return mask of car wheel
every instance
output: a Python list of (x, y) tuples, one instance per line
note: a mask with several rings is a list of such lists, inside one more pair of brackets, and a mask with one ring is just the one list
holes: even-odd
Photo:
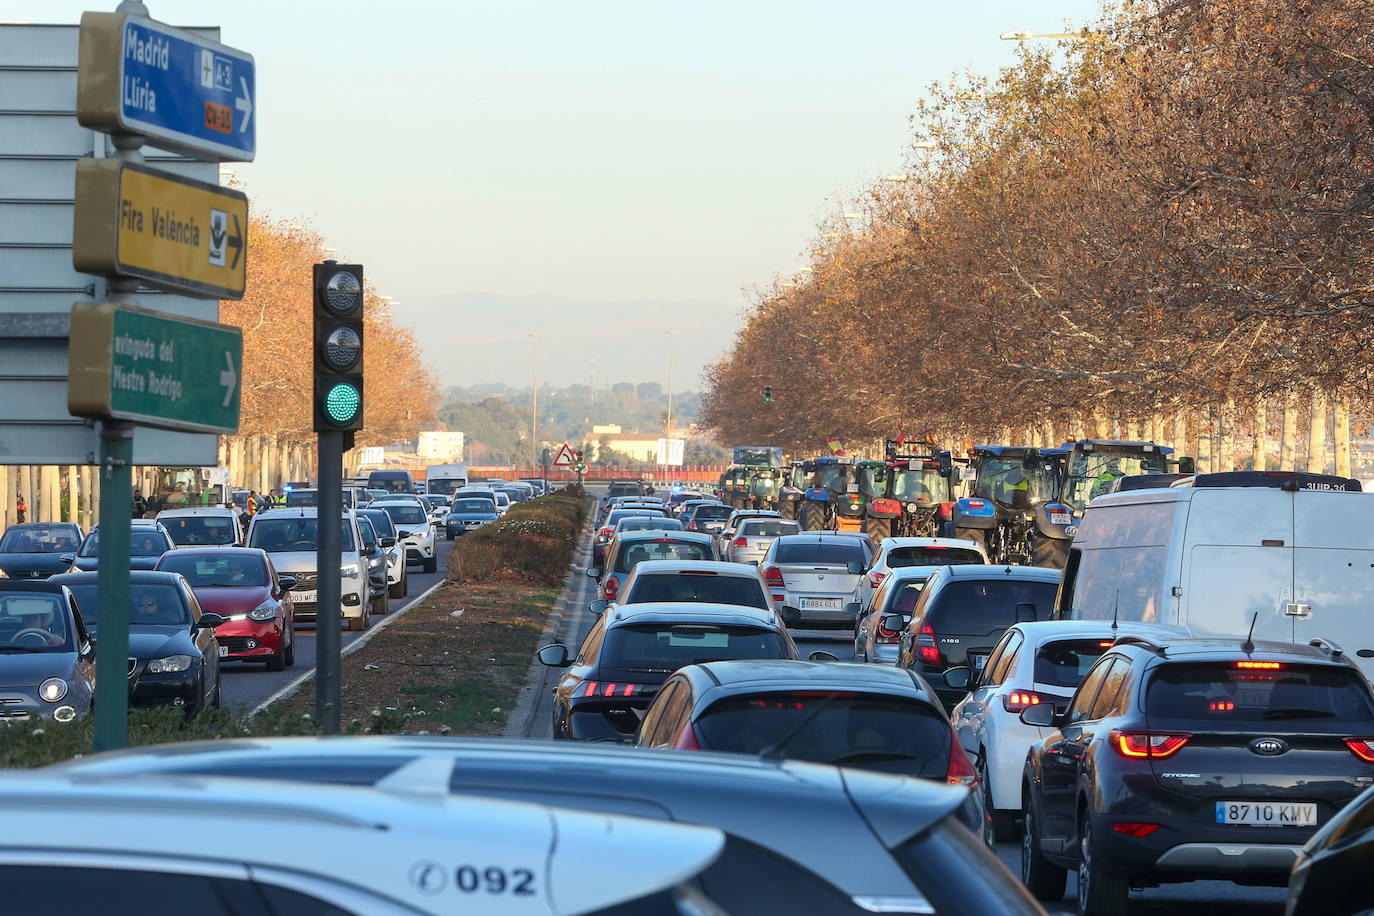
[(1024, 885), (1039, 900), (1058, 900), (1064, 897), (1068, 871), (1046, 860), (1040, 849), (1039, 825), (1032, 794), (1028, 787), (1023, 786), (1024, 825), (1021, 850), (1021, 877)]
[(372, 613), (379, 615), (383, 615), (387, 613), (389, 609), (387, 592), (383, 590), (373, 599), (372, 606)]
[(446, 531), (446, 539), (451, 542), (451, 541), (456, 540), (452, 530), (450, 529)]
[(406, 576), (404, 570), (397, 582), (388, 586), (387, 594), (391, 598), (400, 598), (405, 596), (406, 590)]
[(271, 671), (281, 671), (284, 667), (284, 662), (287, 645), (287, 634), (283, 633), (278, 649), (277, 653), (265, 656), (266, 670)]
[(982, 789), (985, 809), (990, 818), (994, 842), (1010, 842), (1016, 840), (1016, 819), (1011, 811), (1000, 810), (994, 807), (990, 783), (988, 776), (985, 757), (986, 751), (984, 750), (979, 754), (978, 774)]
[(423, 571), (428, 574), (436, 573), (437, 567), (437, 558), (432, 557), (424, 561), (423, 567)]
[(217, 671), (216, 683), (213, 693), (209, 702), (209, 706), (216, 709), (221, 708), (222, 702), (222, 680)]
[(1080, 825), (1080, 856), (1077, 892), (1078, 911), (1083, 916), (1125, 916), (1130, 886), (1124, 878), (1105, 874), (1093, 845), (1090, 813), (1084, 812)]
[(294, 651), (294, 628), (292, 627), (288, 634), (289, 639), (284, 654), (284, 663), (285, 667), (293, 667), (295, 662)]

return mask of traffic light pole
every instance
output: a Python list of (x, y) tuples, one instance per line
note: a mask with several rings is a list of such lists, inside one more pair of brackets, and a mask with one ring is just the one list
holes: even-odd
[(342, 478), (343, 432), (331, 431), (318, 433), (317, 587), (315, 716), (325, 734), (339, 734), (341, 719), (341, 602)]
[(96, 642), (97, 672), (108, 672), (96, 679), (95, 696), (94, 751), (99, 752), (127, 746), (128, 689), (127, 668), (128, 664), (130, 608), (131, 472), (133, 426), (129, 424), (107, 421), (101, 424), (100, 445), (100, 491), (98, 555), (98, 632)]

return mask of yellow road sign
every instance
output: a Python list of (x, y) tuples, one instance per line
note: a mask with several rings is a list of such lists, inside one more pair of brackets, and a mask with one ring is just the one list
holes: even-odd
[(240, 299), (245, 290), (248, 214), (245, 194), (118, 159), (81, 159), (77, 165), (72, 262), (76, 270), (89, 273), (133, 277), (163, 289), (211, 298)]

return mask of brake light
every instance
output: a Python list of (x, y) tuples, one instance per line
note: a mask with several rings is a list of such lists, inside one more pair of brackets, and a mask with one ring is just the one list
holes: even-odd
[(1166, 733), (1134, 732), (1115, 730), (1110, 736), (1112, 746), (1123, 756), (1130, 758), (1144, 758), (1161, 759), (1171, 756), (1184, 746), (1191, 736), (1186, 734)]
[(935, 633), (931, 624), (926, 624), (919, 630), (917, 645), (917, 653), (923, 663), (937, 665), (942, 663), (941, 654), (935, 642)]
[(747, 538), (743, 537), (738, 537), (732, 542), (732, 546), (737, 547), (747, 547), (748, 543)]
[(677, 743), (674, 745), (675, 749), (696, 751), (701, 749), (696, 733), (695, 726), (689, 722), (685, 727)]
[(1033, 706), (1053, 703), (1053, 699), (1032, 691), (1022, 690), (1013, 690), (1003, 696), (1003, 707), (1009, 712), (1017, 713)]
[(1374, 738), (1356, 737), (1350, 737), (1344, 739), (1349, 749), (1358, 757), (1362, 760), (1368, 763), (1374, 763)]
[(635, 695), (636, 691), (641, 689), (641, 685), (628, 683), (585, 681), (581, 697), (600, 697), (604, 698), (619, 697), (629, 697)]
[(879, 587), (886, 575), (885, 573), (881, 572), (869, 573), (870, 585), (875, 589)]
[(946, 774), (946, 782), (951, 785), (961, 785), (969, 788), (977, 782), (977, 774), (951, 725), (951, 752)]
[(1274, 662), (1244, 660), (1235, 662), (1235, 667), (1241, 669), (1279, 670), (1283, 667), (1282, 663)]
[(607, 600), (614, 600), (617, 596), (619, 585), (619, 579), (616, 575), (608, 576), (603, 588), (603, 597)]
[(613, 528), (602, 528), (598, 534), (599, 538), (604, 540), (608, 539), (613, 531)]
[(784, 584), (784, 580), (781, 571), (777, 567), (771, 566), (763, 567), (762, 574), (763, 580), (767, 583), (774, 584), (781, 588)]
[(1135, 838), (1142, 838), (1148, 836), (1159, 829), (1160, 825), (1151, 823), (1141, 822), (1116, 822), (1113, 826), (1113, 831)]
[(880, 618), (877, 627), (877, 635), (880, 640), (890, 642), (894, 642), (898, 641), (899, 631), (889, 629), (883, 625)]

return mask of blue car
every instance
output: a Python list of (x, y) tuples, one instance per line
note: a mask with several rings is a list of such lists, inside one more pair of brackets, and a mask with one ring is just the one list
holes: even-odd
[(494, 497), (490, 498), (483, 496), (455, 496), (444, 522), (447, 540), (453, 540), (467, 531), (480, 527), (499, 518)]
[[(132, 523), (131, 532), (129, 568), (133, 570), (151, 570), (155, 568), (160, 557), (175, 546), (166, 528), (160, 523), (137, 520)], [(63, 555), (72, 560), (72, 566), (64, 571), (73, 572), (97, 571), (99, 563), (99, 527), (90, 532), (74, 556), (70, 553)]]
[(78, 525), (67, 523), (25, 523), (9, 527), (0, 538), (0, 569), (11, 579), (45, 579), (55, 574), (67, 572), (69, 567), (61, 558), (63, 554), (73, 554), (81, 543), (82, 533)]

